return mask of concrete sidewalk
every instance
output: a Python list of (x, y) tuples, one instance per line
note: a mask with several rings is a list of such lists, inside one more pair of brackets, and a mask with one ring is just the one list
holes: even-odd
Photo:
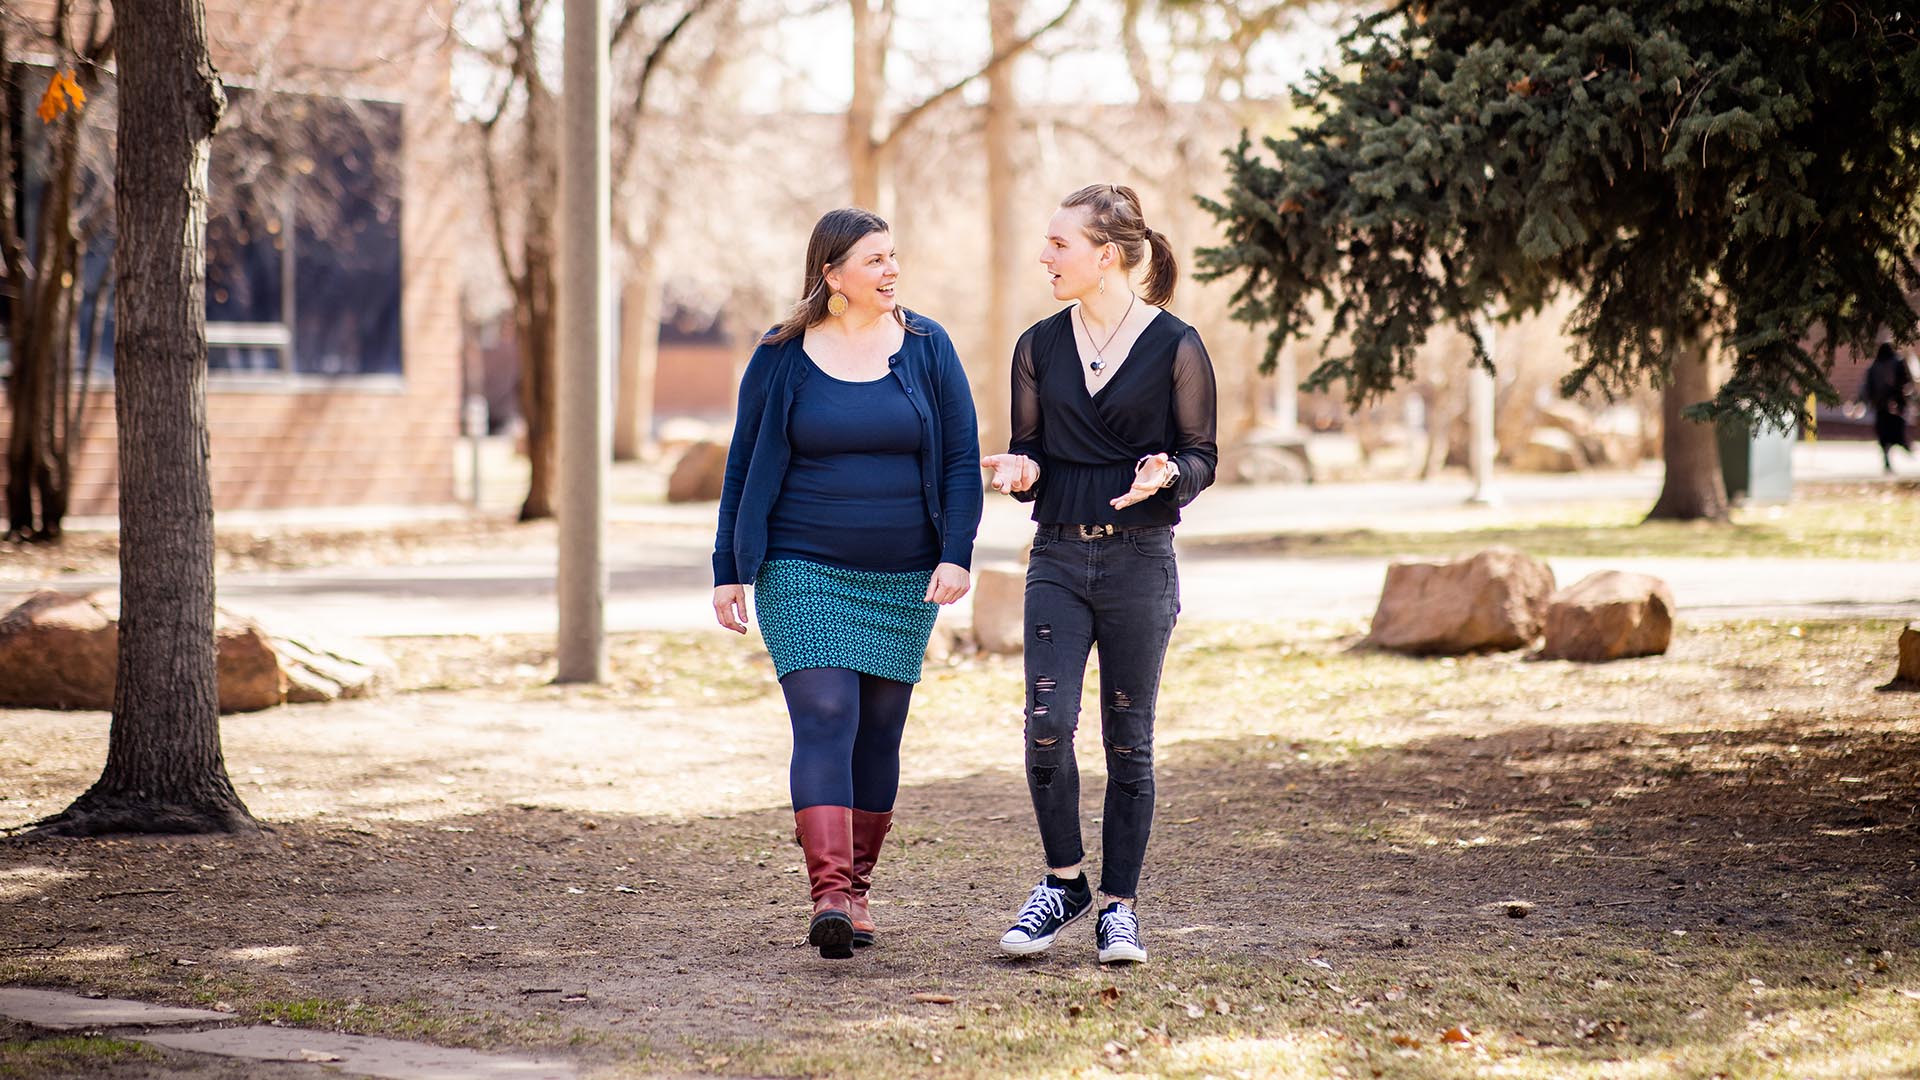
[[(219, 583), (221, 603), (273, 621), (355, 636), (550, 633), (555, 629), (554, 548), (548, 543), (499, 553), (483, 562), (224, 574)], [(1629, 515), (1652, 503), (1662, 482), (1658, 462), (1632, 472), (1501, 476), (1495, 506), (1468, 506), (1471, 485), (1463, 478), (1290, 486), (1223, 486), (1210, 490), (1188, 510), (1179, 535), (1190, 542), (1194, 537), (1379, 529), (1431, 531), (1541, 522), (1574, 507), (1615, 507)], [(1920, 617), (1920, 537), (1913, 557), (1907, 560), (1727, 559), (1646, 558), (1624, 548), (1615, 559), (1550, 559), (1558, 580), (1567, 584), (1600, 567), (1648, 572), (1671, 583), (1682, 612), (1697, 617)], [(607, 620), (610, 630), (711, 628), (709, 556), (715, 511), (714, 505), (622, 504), (611, 511)], [(1196, 548), (1181, 561), (1184, 619), (1361, 618), (1371, 615), (1389, 559), (1215, 556)], [(1881, 483), (1878, 450), (1869, 443), (1799, 444), (1795, 472), (1804, 481)], [(975, 565), (1015, 559), (1031, 534), (1028, 505), (989, 493)], [(47, 584), (71, 591), (112, 586), (112, 577), (65, 576)], [(10, 605), (33, 585), (0, 583), (0, 604)], [(648, 526), (623, 534), (624, 523)]]

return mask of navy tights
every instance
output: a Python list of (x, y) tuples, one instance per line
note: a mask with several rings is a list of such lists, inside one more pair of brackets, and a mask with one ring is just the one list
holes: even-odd
[(899, 781), (899, 751), (913, 685), (842, 668), (807, 668), (789, 672), (780, 682), (789, 710), (795, 740), (790, 775), (792, 803), (796, 810), (818, 805), (845, 806), (876, 813), (892, 810)]

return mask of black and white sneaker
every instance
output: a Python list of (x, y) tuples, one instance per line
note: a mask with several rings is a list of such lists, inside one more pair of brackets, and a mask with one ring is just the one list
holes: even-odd
[(1013, 927), (1004, 934), (999, 943), (1004, 952), (1017, 956), (1036, 954), (1049, 948), (1063, 929), (1092, 910), (1093, 900), (1091, 890), (1084, 885), (1077, 890), (1068, 887), (1050, 874), (1032, 890)]
[(1115, 901), (1100, 912), (1096, 926), (1096, 936), (1099, 963), (1124, 962), (1143, 962), (1148, 958), (1141, 941), (1139, 923), (1136, 913), (1127, 905)]

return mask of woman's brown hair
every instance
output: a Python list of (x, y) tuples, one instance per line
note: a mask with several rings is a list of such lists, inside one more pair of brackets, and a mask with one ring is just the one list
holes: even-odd
[[(801, 336), (810, 327), (830, 317), (827, 305), (832, 292), (824, 278), (825, 267), (838, 267), (859, 241), (876, 232), (891, 233), (889, 224), (876, 214), (860, 208), (840, 208), (828, 212), (816, 223), (808, 243), (800, 299), (785, 318), (762, 339), (764, 344), (779, 344)], [(902, 308), (896, 306), (893, 313), (904, 328), (911, 330)]]
[(1082, 188), (1063, 200), (1061, 207), (1084, 207), (1087, 211), (1086, 235), (1097, 245), (1112, 243), (1117, 246), (1123, 268), (1131, 271), (1144, 260), (1149, 263), (1142, 300), (1161, 308), (1171, 300), (1179, 273), (1171, 245), (1165, 235), (1146, 226), (1138, 195), (1128, 187), (1109, 184), (1095, 184)]

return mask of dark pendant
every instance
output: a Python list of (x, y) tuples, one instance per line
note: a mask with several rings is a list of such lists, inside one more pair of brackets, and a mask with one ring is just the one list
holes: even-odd
[(1106, 365), (1103, 359), (1096, 358), (1094, 361), (1089, 362), (1089, 366), (1090, 370), (1096, 373), (1100, 373), (1104, 369)]

